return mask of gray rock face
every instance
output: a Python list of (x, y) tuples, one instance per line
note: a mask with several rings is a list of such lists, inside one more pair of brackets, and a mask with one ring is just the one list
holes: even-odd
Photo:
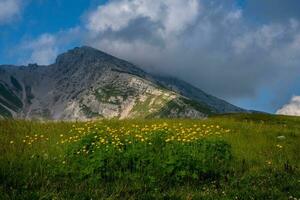
[(97, 118), (116, 118), (120, 119), (131, 118), (166, 117), (178, 117), (201, 118), (213, 113), (246, 112), (246, 111), (217, 98), (207, 94), (200, 90), (182, 81), (173, 78), (165, 77), (159, 77), (145, 72), (134, 65), (92, 48), (88, 47), (76, 48), (58, 56), (54, 64), (47, 66), (30, 65), (28, 66), (0, 66), (0, 116), (5, 117), (32, 119), (73, 120), (85, 120)]

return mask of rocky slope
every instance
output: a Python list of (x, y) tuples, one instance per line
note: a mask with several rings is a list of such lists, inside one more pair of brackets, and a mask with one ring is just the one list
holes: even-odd
[(159, 77), (145, 72), (134, 65), (97, 50), (90, 47), (76, 48), (58, 56), (54, 64), (47, 66), (30, 65), (28, 66), (0, 66), (0, 116), (7, 117), (34, 119), (69, 120), (85, 120), (95, 118), (114, 118), (123, 119), (127, 118), (178, 117), (201, 118), (213, 113), (247, 112), (246, 111), (217, 98), (207, 94), (200, 90), (182, 81), (168, 77)]

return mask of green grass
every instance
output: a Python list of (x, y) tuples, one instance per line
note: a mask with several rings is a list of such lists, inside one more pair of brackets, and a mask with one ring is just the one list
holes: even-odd
[(206, 106), (192, 100), (187, 99), (180, 97), (180, 98), (169, 101), (168, 102), (164, 101), (164, 104), (166, 104), (162, 107), (156, 112), (148, 115), (146, 118), (158, 118), (156, 117), (162, 118), (166, 118), (172, 115), (170, 113), (176, 111), (176, 113), (182, 113), (185, 109), (190, 107), (200, 112), (205, 114), (210, 115), (212, 114), (212, 111)]
[(196, 101), (191, 100), (189, 99), (181, 98), (184, 103), (194, 108), (200, 112), (211, 115), (214, 112), (206, 105), (204, 105)]
[(144, 101), (142, 101), (138, 100), (130, 112), (133, 113), (133, 118), (152, 118), (156, 116), (156, 111), (158, 111), (163, 107), (167, 106), (169, 99), (168, 101), (168, 97), (166, 97), (163, 95), (156, 95), (148, 94), (148, 95)]
[(112, 97), (122, 97), (123, 100), (125, 100), (130, 96), (134, 95), (135, 91), (130, 89), (125, 90), (121, 90), (120, 88), (115, 87), (111, 85), (107, 85), (97, 89), (94, 93), (95, 96), (97, 100), (101, 102), (105, 102), (114, 104), (118, 105), (119, 104), (119, 100), (113, 101), (109, 99)]
[(89, 122), (49, 122), (0, 120), (0, 199), (300, 199), (300, 118), (255, 114), (237, 114), (231, 115), (215, 116), (205, 120), (164, 119), (150, 120), (116, 120)]

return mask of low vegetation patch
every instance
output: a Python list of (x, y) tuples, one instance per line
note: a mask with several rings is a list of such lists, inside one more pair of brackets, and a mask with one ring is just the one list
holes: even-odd
[(7, 199), (300, 199), (299, 149), (300, 139), (300, 118), (276, 117), (264, 115), (230, 115), (228, 116), (217, 116), (204, 120), (157, 120), (103, 121), (68, 123), (64, 122), (44, 122), (4, 120), (0, 122), (1, 145), (0, 150), (0, 199)]

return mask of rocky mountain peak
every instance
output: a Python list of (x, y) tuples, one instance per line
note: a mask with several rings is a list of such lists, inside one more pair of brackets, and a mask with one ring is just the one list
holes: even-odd
[(90, 47), (84, 46), (75, 48), (58, 56), (55, 63), (49, 66), (42, 66), (34, 65), (27, 67), (18, 66), (12, 67), (5, 66), (0, 67), (0, 72), (5, 69), (5, 73), (0, 73), (0, 117), (29, 118), (63, 120), (85, 120), (97, 118), (150, 118), (157, 117), (202, 118), (215, 113), (248, 112), (213, 96), (209, 95), (197, 88), (177, 79), (166, 77), (160, 77), (144, 71), (140, 68), (126, 61)]
[(60, 65), (68, 65), (80, 62), (83, 63), (90, 63), (100, 61), (107, 61), (112, 60), (115, 58), (114, 57), (110, 55), (99, 50), (95, 49), (91, 47), (85, 46), (81, 46), (83, 47), (77, 47), (62, 54), (57, 57), (55, 64)]
[(74, 47), (76, 48), (70, 50), (65, 53), (59, 55), (56, 60), (55, 65), (57, 65), (60, 69), (61, 67), (68, 68), (72, 68), (75, 66), (80, 68), (89, 66), (90, 67), (92, 66), (98, 69), (104, 67), (104, 66), (108, 67), (125, 72), (139, 75), (144, 77), (146, 73), (141, 69), (130, 63), (124, 60), (122, 60), (102, 51), (96, 49), (88, 46), (83, 46), (81, 47)]

